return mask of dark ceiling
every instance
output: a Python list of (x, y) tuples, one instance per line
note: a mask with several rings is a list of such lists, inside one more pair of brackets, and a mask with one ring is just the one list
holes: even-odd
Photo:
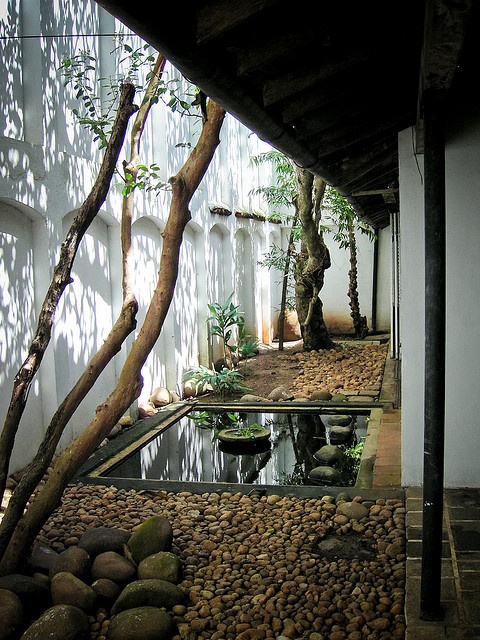
[(333, 0), (327, 3), (287, 2), (283, 0), (222, 0), (164, 3), (156, 16), (142, 4), (124, 0), (97, 0), (97, 2), (167, 57), (184, 76), (265, 140), (304, 167), (321, 176), (350, 200), (361, 217), (377, 228), (388, 226), (391, 212), (398, 211), (398, 168), (397, 133), (414, 124), (421, 135), (421, 91), (429, 88), (449, 92), (457, 71), (468, 28), (474, 33), (472, 40), (478, 40), (477, 22), (472, 19), (474, 0), (405, 0), (394, 2), (382, 0), (359, 1)]

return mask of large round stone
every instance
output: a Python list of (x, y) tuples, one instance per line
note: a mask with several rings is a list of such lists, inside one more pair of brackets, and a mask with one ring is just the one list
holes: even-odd
[(367, 507), (360, 503), (353, 501), (351, 502), (345, 502), (338, 505), (337, 509), (337, 513), (347, 516), (350, 520), (359, 520), (365, 517), (370, 513)]
[(174, 606), (182, 603), (184, 599), (184, 592), (176, 585), (167, 581), (156, 579), (145, 579), (132, 582), (125, 587), (112, 608), (112, 616), (125, 610), (143, 606), (163, 607), (170, 611)]
[(23, 622), (23, 607), (19, 597), (14, 593), (6, 589), (0, 589), (0, 610), (1, 614), (0, 635), (0, 640), (9, 640), (12, 638), (17, 637)]
[(87, 551), (76, 546), (72, 546), (63, 551), (59, 554), (51, 561), (49, 574), (51, 580), (57, 573), (64, 572), (68, 572), (83, 580), (89, 576), (91, 565), (91, 558)]
[(164, 611), (155, 607), (146, 606), (126, 610), (114, 616), (110, 623), (108, 636), (110, 640), (168, 640), (173, 637), (174, 630), (172, 621), (169, 615)]
[(99, 605), (105, 608), (110, 608), (111, 606), (118, 597), (121, 591), (121, 587), (115, 582), (107, 578), (100, 578), (91, 584), (92, 589), (95, 591)]
[(101, 553), (108, 551), (114, 551), (118, 553), (123, 553), (123, 545), (127, 543), (131, 533), (124, 529), (112, 527), (97, 527), (92, 529), (88, 529), (81, 537), (78, 543), (78, 547), (87, 551), (92, 560)]
[(21, 601), (27, 615), (35, 617), (52, 605), (51, 596), (49, 588), (32, 577), (21, 574), (9, 574), (4, 576), (0, 577), (0, 589), (8, 589), (17, 595)]
[(165, 551), (147, 557), (142, 560), (138, 567), (138, 575), (139, 579), (159, 579), (178, 584), (181, 580), (181, 571), (182, 567), (180, 558), (173, 553)]
[(117, 583), (124, 584), (136, 577), (136, 567), (125, 557), (113, 551), (108, 551), (98, 555), (93, 562), (91, 573), (94, 580), (102, 578), (107, 578)]
[(335, 485), (339, 483), (341, 478), (339, 472), (332, 467), (328, 466), (320, 466), (312, 469), (308, 476), (309, 479), (317, 484), (328, 485)]
[(337, 415), (333, 415), (328, 418), (328, 420), (329, 424), (339, 426), (347, 426), (351, 424), (352, 422), (352, 416), (348, 415), (343, 415), (339, 414)]
[(353, 430), (350, 426), (335, 426), (330, 429), (329, 438), (330, 444), (344, 444), (348, 442), (352, 436)]
[(345, 456), (344, 452), (336, 445), (328, 444), (330, 445), (325, 445), (313, 454), (313, 457), (319, 462), (324, 465), (334, 466), (336, 462), (337, 464)]
[(171, 403), (172, 399), (170, 391), (164, 387), (156, 387), (150, 396), (149, 400), (155, 407), (159, 407), (167, 405)]
[(62, 572), (55, 574), (51, 581), (51, 587), (52, 601), (54, 605), (63, 604), (75, 606), (86, 612), (92, 611), (96, 600), (96, 593), (90, 586), (72, 574), (67, 572)]
[(274, 389), (270, 392), (268, 396), (268, 400), (273, 401), (285, 401), (292, 400), (294, 396), (292, 392), (284, 386), (279, 386)]
[(311, 393), (310, 398), (311, 401), (329, 401), (332, 399), (332, 395), (329, 391), (323, 390), (316, 390)]
[(128, 541), (127, 545), (131, 553), (133, 559), (137, 565), (148, 556), (161, 551), (170, 551), (173, 540), (173, 530), (169, 521), (163, 515), (151, 516), (146, 520), (133, 532)]
[(25, 632), (20, 639), (25, 640), (90, 640), (90, 628), (87, 615), (77, 607), (69, 605), (56, 605), (44, 612)]

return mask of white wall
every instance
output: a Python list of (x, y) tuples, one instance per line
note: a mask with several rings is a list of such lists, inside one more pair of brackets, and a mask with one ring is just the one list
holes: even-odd
[[(447, 267), (446, 354), (445, 487), (480, 487), (480, 477), (476, 452), (480, 449), (480, 431), (478, 423), (480, 412), (480, 397), (478, 393), (480, 350), (480, 333), (478, 329), (478, 302), (480, 295), (480, 262), (478, 252), (480, 244), (479, 206), (480, 198), (480, 182), (478, 172), (480, 165), (480, 130), (479, 105), (474, 105), (471, 109), (459, 111), (447, 126), (446, 145)], [(402, 297), (401, 332), (402, 340), (402, 481), (404, 485), (421, 486), (423, 479), (424, 346), (425, 342), (424, 315), (424, 253), (423, 156), (414, 157), (411, 130), (406, 130), (399, 136), (401, 191), (401, 263)]]
[[(61, 34), (119, 33), (126, 30), (93, 1), (82, 2), (82, 11), (67, 1), (33, 0), (27, 4), (16, 0), (0, 3), (0, 30), (13, 38), (0, 41), (0, 55), (8, 64), (0, 67), (0, 238), (0, 356), (0, 427), (7, 411), (14, 376), (24, 360), (67, 228), (93, 186), (102, 153), (76, 121), (72, 110), (79, 107), (73, 88), (64, 86), (59, 70), (64, 51), (71, 57), (88, 48), (99, 64), (98, 78), (120, 72), (122, 52), (111, 54), (116, 45), (110, 37), (68, 37)], [(273, 169), (250, 164), (250, 158), (270, 148), (228, 115), (220, 133), (221, 143), (191, 203), (191, 218), (181, 250), (179, 278), (172, 305), (160, 336), (142, 371), (144, 386), (139, 401), (145, 401), (159, 384), (180, 391), (185, 371), (198, 363), (210, 364), (206, 322), (209, 302), (223, 302), (232, 291), (246, 316), (247, 330), (262, 341), (271, 341), (280, 297), (280, 280), (259, 263), (273, 240), (284, 247), (288, 234), (279, 225), (233, 215), (236, 211), (268, 214), (265, 202), (250, 192), (256, 187), (273, 184)], [(122, 197), (117, 176), (98, 216), (81, 242), (73, 272), (73, 283), (67, 287), (56, 312), (52, 338), (31, 391), (12, 458), (11, 472), (27, 465), (58, 405), (65, 397), (115, 321), (122, 303), (120, 232)], [(135, 251), (135, 284), (139, 305), (137, 334), (139, 330), (156, 282), (164, 227), (170, 206), (170, 194), (138, 192), (132, 232)], [(190, 150), (181, 143), (196, 144), (200, 123), (163, 108), (154, 108), (142, 140), (142, 163), (158, 163), (164, 181), (179, 171)], [(85, 399), (64, 433), (61, 448), (82, 431), (93, 415), (96, 406), (110, 394), (118, 376), (134, 333)], [(331, 309), (336, 314), (341, 289), (341, 306), (349, 319), (345, 252), (334, 259), (331, 275)], [(371, 247), (359, 238), (361, 313), (371, 315)], [(211, 213), (210, 207), (220, 205), (232, 213), (228, 217)], [(127, 33), (128, 43), (135, 48), (143, 43)], [(167, 64), (166, 78), (180, 76)], [(127, 146), (119, 161), (130, 158)], [(17, 39), (18, 34), (40, 37)]]
[[(330, 253), (331, 261), (331, 267), (325, 271), (325, 277), (324, 286), (320, 294), (323, 305), (324, 319), (328, 329), (333, 334), (354, 333), (353, 323), (350, 313), (349, 298), (348, 298), (350, 259), (348, 250), (339, 248), (333, 239), (332, 233), (325, 233), (324, 239)], [(379, 232), (378, 251), (378, 265), (376, 327), (378, 331), (390, 331), (390, 292), (391, 250), (390, 232), (389, 227)], [(366, 316), (369, 329), (373, 326), (372, 316), (373, 312), (373, 287), (374, 243), (364, 234), (357, 231), (358, 287), (360, 310), (361, 314)]]

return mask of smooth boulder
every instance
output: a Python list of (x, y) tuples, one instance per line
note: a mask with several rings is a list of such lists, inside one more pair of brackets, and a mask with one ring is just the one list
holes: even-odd
[(144, 579), (132, 582), (124, 588), (112, 608), (111, 613), (115, 615), (127, 609), (145, 606), (150, 606), (162, 608), (170, 610), (176, 605), (181, 604), (184, 600), (184, 594), (180, 587), (170, 582), (157, 579)]
[(77, 607), (69, 605), (56, 605), (47, 610), (29, 627), (21, 637), (22, 640), (90, 640), (90, 627), (88, 617), (82, 610)]
[(165, 551), (146, 557), (142, 560), (138, 567), (138, 579), (159, 579), (178, 584), (181, 580), (182, 566), (180, 558), (175, 554)]
[(174, 629), (172, 621), (169, 615), (164, 611), (158, 608), (149, 606), (144, 606), (126, 610), (114, 616), (110, 623), (108, 636), (109, 640), (169, 640), (173, 637)]
[(161, 515), (152, 516), (146, 520), (133, 532), (128, 541), (127, 545), (133, 559), (137, 565), (148, 556), (161, 551), (170, 551), (173, 540), (173, 529), (168, 519)]

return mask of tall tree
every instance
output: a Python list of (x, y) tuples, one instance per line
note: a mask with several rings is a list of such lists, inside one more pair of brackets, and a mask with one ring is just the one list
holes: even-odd
[(296, 209), (302, 230), (301, 245), (300, 250), (296, 257), (296, 262), (294, 274), (295, 280), (296, 309), (301, 329), (303, 341), (303, 349), (307, 351), (333, 347), (333, 344), (323, 318), (323, 305), (319, 295), (324, 283), (324, 272), (331, 266), (329, 250), (325, 244), (320, 222), (321, 216), (321, 205), (326, 186), (324, 181), (307, 170), (297, 167), (296, 172), (298, 187), (298, 196), (296, 200)]
[(324, 202), (327, 213), (326, 217), (331, 219), (334, 226), (332, 231), (334, 239), (341, 248), (348, 250), (350, 263), (348, 292), (349, 302), (355, 335), (359, 339), (365, 338), (369, 331), (366, 316), (361, 316), (358, 286), (358, 264), (356, 232), (359, 231), (373, 241), (375, 237), (375, 231), (365, 222), (359, 219), (355, 211), (349, 202), (333, 188), (328, 187), (324, 197)]
[(289, 292), (292, 276), (292, 264), (295, 254), (295, 241), (299, 238), (298, 219), (297, 212), (292, 216), (289, 211), (294, 205), (297, 194), (297, 186), (292, 162), (281, 153), (275, 150), (251, 157), (251, 162), (257, 166), (266, 162), (271, 162), (274, 168), (276, 180), (276, 184), (265, 187), (261, 186), (254, 189), (251, 193), (260, 194), (271, 208), (267, 219), (274, 221), (282, 221), (291, 227), (287, 250), (284, 251), (274, 243), (261, 263), (269, 268), (274, 267), (283, 273), (278, 323), (279, 351), (284, 349), (284, 337), (285, 321), (287, 309), (294, 309), (295, 305), (290, 299)]

